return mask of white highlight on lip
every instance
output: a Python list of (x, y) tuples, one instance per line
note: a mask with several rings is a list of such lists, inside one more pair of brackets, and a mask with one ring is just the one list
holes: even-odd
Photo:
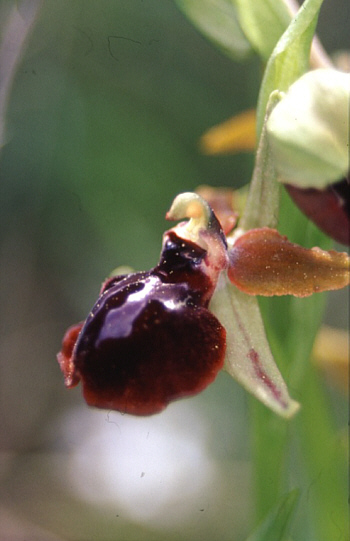
[(133, 292), (128, 295), (128, 302), (137, 302), (141, 300), (147, 296), (152, 290), (154, 287), (154, 283), (158, 282), (157, 281), (157, 277), (150, 276), (145, 280), (144, 281), (144, 286), (141, 290)]
[[(98, 340), (96, 340), (96, 346), (98, 347), (105, 340), (112, 337), (112, 338), (127, 337), (132, 332), (135, 315), (131, 309), (127, 310), (124, 305), (115, 308), (111, 308), (106, 315), (104, 324), (100, 331)], [(157, 278), (152, 276), (143, 281), (144, 286), (141, 290), (129, 293), (127, 301), (128, 305), (141, 301), (147, 297), (154, 288), (154, 283), (157, 282)], [(115, 324), (119, 317), (122, 321), (122, 325), (118, 326)]]
[(163, 303), (167, 309), (172, 310), (180, 307), (181, 306), (186, 306), (186, 303), (183, 301), (181, 302), (177, 300), (175, 303), (175, 301), (171, 299), (166, 299), (168, 300), (164, 300)]

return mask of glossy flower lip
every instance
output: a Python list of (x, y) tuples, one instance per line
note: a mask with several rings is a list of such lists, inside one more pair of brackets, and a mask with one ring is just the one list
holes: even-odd
[[(212, 382), (223, 366), (226, 346), (226, 331), (207, 307), (215, 288), (218, 275), (227, 262), (225, 241), (220, 226), (208, 205), (195, 195), (186, 200), (186, 196), (175, 202), (169, 213), (169, 217), (189, 217), (190, 221), (179, 224), (164, 235), (162, 251), (159, 264), (150, 271), (114, 277), (107, 280), (96, 303), (84, 323), (73, 327), (66, 333), (58, 360), (65, 377), (66, 386), (73, 387), (81, 380), (85, 401), (92, 406), (115, 410), (136, 415), (149, 415), (160, 412), (171, 401), (200, 392)], [(198, 239), (198, 245), (190, 239)]]
[(84, 397), (89, 405), (140, 415), (147, 415), (161, 411), (172, 400), (200, 392), (213, 381), (218, 371), (222, 368), (225, 349), (225, 331), (216, 319), (198, 300), (186, 285), (163, 282), (156, 274), (149, 274), (127, 276), (101, 296), (88, 318), (74, 349), (75, 370), (82, 380)]

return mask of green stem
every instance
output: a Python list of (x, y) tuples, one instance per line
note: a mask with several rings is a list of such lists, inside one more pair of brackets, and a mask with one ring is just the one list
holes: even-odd
[(312, 364), (307, 365), (301, 387), (303, 408), (297, 421), (297, 434), (299, 438), (299, 444), (308, 478), (303, 494), (307, 496), (309, 521), (313, 523), (316, 534), (315, 538), (320, 541), (347, 541), (348, 536), (347, 481), (347, 469), (345, 448), (340, 445), (334, 427), (324, 393)]
[(273, 109), (281, 99), (280, 92), (273, 92), (268, 102), (262, 131), (256, 155), (253, 173), (246, 204), (241, 218), (239, 222), (239, 229), (246, 230), (262, 227), (275, 227), (278, 221), (280, 185), (277, 181), (277, 177), (269, 145), (266, 129), (266, 123)]
[(263, 519), (271, 509), (279, 500), (281, 495), (285, 490), (285, 483), (284, 483), (287, 454), (288, 434), (288, 423), (273, 413), (261, 404), (252, 398), (250, 406), (253, 474), (255, 489), (255, 519), (257, 522)]

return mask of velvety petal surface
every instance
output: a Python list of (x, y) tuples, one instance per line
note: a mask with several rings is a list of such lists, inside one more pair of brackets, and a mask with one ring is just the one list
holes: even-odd
[(339, 289), (348, 285), (350, 280), (350, 260), (348, 254), (334, 251), (325, 251), (318, 248), (307, 249), (294, 244), (275, 230), (267, 228), (249, 230), (239, 237), (230, 251), (230, 264), (228, 272), (229, 278), (240, 290), (253, 295), (262, 295), (266, 296), (291, 294), (300, 297), (308, 296), (316, 292)]

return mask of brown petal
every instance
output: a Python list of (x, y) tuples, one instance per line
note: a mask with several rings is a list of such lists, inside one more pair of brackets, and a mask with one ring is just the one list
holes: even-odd
[(62, 347), (61, 351), (57, 355), (57, 360), (63, 373), (65, 379), (65, 383), (66, 387), (70, 388), (75, 386), (79, 383), (80, 379), (76, 372), (75, 366), (73, 360), (73, 351), (78, 338), (80, 332), (84, 324), (84, 322), (71, 326), (66, 332), (63, 339), (62, 343)]
[(289, 185), (285, 185), (286, 189), (293, 200), (302, 211), (309, 218), (324, 232), (336, 241), (349, 246), (350, 244), (350, 176), (340, 181), (329, 186), (323, 190), (319, 190), (312, 188), (304, 189)]
[(241, 290), (252, 295), (262, 295), (266, 296), (291, 294), (300, 297), (308, 296), (316, 292), (339, 289), (349, 284), (350, 280), (350, 260), (347, 254), (334, 251), (324, 251), (318, 248), (306, 249), (290, 242), (275, 230), (267, 228), (262, 228), (249, 231), (238, 238), (230, 252), (230, 265), (228, 273), (230, 280)]

